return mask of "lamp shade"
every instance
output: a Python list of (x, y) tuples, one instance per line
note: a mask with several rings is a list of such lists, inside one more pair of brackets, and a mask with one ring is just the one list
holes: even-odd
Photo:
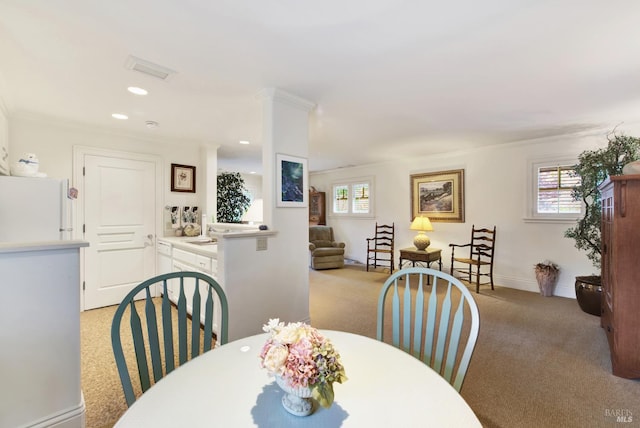
[(413, 221), (410, 227), (411, 230), (426, 231), (433, 231), (433, 228), (431, 223), (428, 217), (418, 216), (417, 215)]

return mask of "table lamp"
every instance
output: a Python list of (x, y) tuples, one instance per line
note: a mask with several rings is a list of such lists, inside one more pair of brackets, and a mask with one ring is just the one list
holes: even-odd
[(415, 237), (413, 242), (415, 247), (419, 250), (425, 250), (430, 244), (430, 240), (428, 236), (423, 232), (428, 231), (433, 231), (432, 225), (428, 217), (417, 216), (413, 221), (410, 227), (411, 230), (418, 230), (419, 232)]

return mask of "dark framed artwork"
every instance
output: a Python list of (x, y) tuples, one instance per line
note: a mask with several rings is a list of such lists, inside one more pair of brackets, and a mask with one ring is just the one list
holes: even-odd
[(196, 166), (191, 166), (176, 164), (171, 164), (171, 192), (183, 192), (196, 193)]
[(427, 216), (431, 221), (442, 222), (465, 222), (464, 197), (464, 169), (426, 173), (414, 174), (410, 175), (411, 183), (411, 222), (417, 216)]
[(308, 198), (307, 169), (307, 159), (283, 154), (276, 154), (276, 190), (277, 194), (276, 199), (276, 207), (306, 207)]

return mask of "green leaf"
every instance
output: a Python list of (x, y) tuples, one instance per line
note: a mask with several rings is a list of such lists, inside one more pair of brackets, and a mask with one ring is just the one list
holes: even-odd
[(240, 223), (242, 217), (252, 202), (248, 192), (245, 186), (244, 180), (239, 172), (233, 173), (222, 173), (217, 176), (217, 221), (224, 223)]
[(322, 407), (329, 408), (332, 404), (334, 400), (334, 393), (333, 388), (331, 383), (320, 383), (315, 386), (312, 391), (313, 398), (317, 400)]

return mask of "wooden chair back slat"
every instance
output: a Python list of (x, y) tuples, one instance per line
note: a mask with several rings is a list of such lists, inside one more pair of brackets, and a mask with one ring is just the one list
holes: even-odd
[(166, 360), (166, 373), (169, 373), (175, 369), (174, 350), (172, 345), (173, 331), (173, 319), (171, 309), (171, 303), (168, 294), (168, 288), (167, 281), (166, 279), (162, 281), (163, 285), (162, 308), (163, 332), (164, 351)]
[(149, 343), (149, 355), (150, 353), (154, 382), (156, 382), (163, 377), (162, 368), (162, 361), (160, 353), (160, 346), (159, 342), (157, 321), (155, 309), (149, 288), (145, 288), (145, 313), (147, 325), (147, 335)]
[[(201, 305), (200, 292), (199, 279), (196, 278), (194, 291), (192, 298), (192, 322), (200, 322), (200, 315)], [(192, 328), (191, 333), (191, 357), (189, 358), (194, 358), (200, 354), (200, 331), (196, 329)]]
[(188, 358), (187, 349), (187, 310), (185, 290), (184, 284), (184, 280), (181, 276), (179, 283), (179, 296), (177, 304), (178, 316), (178, 338), (179, 344), (178, 348), (179, 358), (179, 365), (186, 363)]

